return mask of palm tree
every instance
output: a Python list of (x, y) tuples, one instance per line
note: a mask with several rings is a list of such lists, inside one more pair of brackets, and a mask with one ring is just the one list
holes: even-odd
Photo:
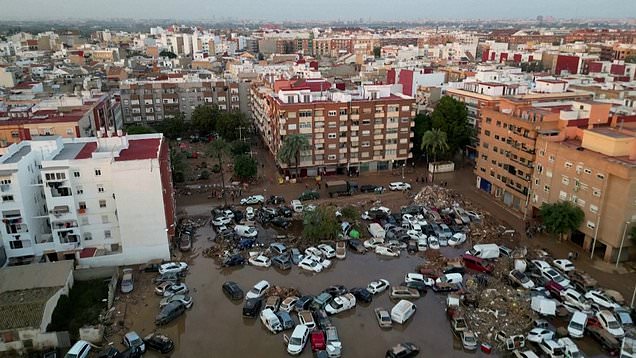
[(222, 183), (222, 196), (225, 206), (227, 206), (227, 202), (225, 190), (224, 172), (223, 163), (223, 157), (230, 152), (230, 145), (223, 139), (219, 138), (210, 143), (207, 148), (206, 154), (211, 157), (216, 156), (218, 160), (218, 165), (219, 165)]
[[(423, 134), (422, 139), (421, 149), (426, 150), (427, 154), (430, 153), (433, 155), (435, 166), (437, 166), (437, 155), (449, 150), (449, 146), (447, 142), (447, 134), (439, 129), (433, 129), (427, 131)], [(434, 172), (436, 171), (436, 167), (432, 174), (432, 181), (434, 181)]]
[(291, 165), (292, 162), (295, 163), (295, 172), (297, 178), (300, 175), (298, 170), (300, 161), (300, 155), (301, 151), (307, 150), (310, 146), (309, 142), (306, 136), (299, 134), (292, 134), (287, 136), (286, 136), (281, 146), (277, 155), (277, 159), (281, 162), (286, 164)]

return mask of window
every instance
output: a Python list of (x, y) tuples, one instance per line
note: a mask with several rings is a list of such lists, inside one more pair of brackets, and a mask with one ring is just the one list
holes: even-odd
[(304, 117), (311, 117), (312, 115), (312, 111), (310, 110), (302, 110), (300, 111), (299, 112), (299, 117), (303, 118)]
[(79, 202), (79, 209), (85, 209), (87, 208), (86, 203), (87, 202)]
[(570, 162), (565, 162), (564, 165), (566, 168), (570, 168), (574, 165)]
[(4, 195), (3, 194), (2, 199), (3, 202), (8, 201), (14, 201), (14, 196), (12, 195)]
[(347, 109), (345, 108), (340, 108), (339, 111), (339, 115), (347, 115)]
[(550, 155), (548, 159), (550, 161), (548, 162), (553, 162), (555, 161), (555, 157), (554, 155)]
[(597, 179), (602, 180), (606, 179), (605, 178), (605, 175), (601, 173), (597, 173)]
[(111, 230), (104, 230), (104, 238), (106, 239), (110, 239), (112, 237)]
[(328, 133), (328, 138), (331, 139), (335, 139), (336, 137), (336, 133)]
[(101, 169), (95, 169), (95, 175), (97, 176), (101, 176), (102, 172), (101, 174)]
[(490, 136), (491, 132), (489, 130), (485, 130), (484, 133), (486, 136)]
[(79, 195), (83, 194), (83, 187), (78, 185), (76, 188), (76, 193)]
[(501, 127), (501, 121), (496, 121), (496, 125), (497, 127)]
[(546, 170), (546, 177), (551, 178), (553, 175), (551, 170)]
[(314, 127), (317, 128), (324, 128), (324, 122), (322, 121), (317, 121), (315, 122), (314, 123)]
[(311, 122), (301, 122), (299, 126), (299, 128), (304, 129), (311, 128)]
[(336, 159), (336, 155), (331, 154), (330, 156), (329, 154), (327, 159), (330, 160), (334, 160)]
[(92, 240), (92, 233), (88, 232), (85, 232), (84, 235), (84, 239), (85, 241), (89, 241)]
[(575, 201), (576, 205), (578, 205), (580, 207), (584, 208), (586, 203), (585, 200), (578, 198)]
[(78, 171), (74, 171), (73, 174), (75, 178), (79, 178), (80, 176), (80, 172)]
[(102, 215), (101, 218), (103, 224), (105, 224), (109, 223), (109, 219), (108, 215)]
[(597, 213), (598, 211), (598, 207), (596, 205), (590, 204), (589, 209), (589, 211), (593, 213)]
[(363, 130), (362, 132), (362, 136), (367, 136), (371, 135), (371, 134), (370, 130)]
[(567, 185), (569, 185), (569, 178), (567, 176), (563, 176), (562, 179), (562, 184)]
[(336, 116), (337, 114), (338, 113), (334, 110), (330, 110), (329, 112), (328, 110), (328, 116)]
[(99, 200), (99, 207), (102, 208), (106, 208), (106, 200)]
[(104, 192), (104, 188), (103, 185), (99, 184), (97, 184), (97, 189), (99, 193), (103, 193)]
[(592, 170), (588, 168), (585, 168), (584, 171), (584, 173), (590, 175), (588, 174), (592, 174)]
[(594, 229), (595, 227), (595, 223), (591, 221), (587, 221), (587, 225), (586, 226), (590, 229)]
[(551, 191), (550, 190), (550, 186), (549, 185), (545, 185), (544, 187), (544, 191), (547, 192)]
[(297, 125), (295, 124), (289, 124), (288, 126), (288, 130), (295, 130), (297, 129)]
[(601, 190), (597, 188), (593, 188), (593, 195), (596, 197), (600, 197), (601, 195)]

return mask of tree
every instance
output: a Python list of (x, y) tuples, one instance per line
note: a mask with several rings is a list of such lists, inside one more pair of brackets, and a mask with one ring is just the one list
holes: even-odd
[[(433, 130), (426, 131), (422, 137), (421, 144), (421, 149), (425, 150), (427, 154), (431, 154), (433, 156), (433, 160), (436, 166), (437, 156), (441, 153), (448, 151), (449, 145), (447, 141), (447, 137), (446, 133), (438, 129), (431, 129)], [(434, 173), (432, 173), (432, 179), (434, 179)]]
[(277, 158), (280, 162), (285, 163), (290, 167), (293, 162), (295, 165), (295, 174), (297, 178), (299, 174), (300, 152), (306, 150), (310, 147), (308, 139), (304, 135), (298, 134), (292, 134), (285, 137), (280, 149), (278, 150)]
[(314, 210), (305, 212), (303, 222), (303, 238), (308, 241), (309, 244), (314, 244), (319, 242), (322, 240), (336, 240), (340, 231), (340, 226), (335, 215), (335, 208), (330, 206), (325, 207), (323, 206), (319, 206)]
[(235, 157), (234, 160), (234, 173), (239, 179), (244, 180), (250, 179), (256, 176), (257, 172), (257, 165), (255, 160), (247, 155), (243, 154)]
[(159, 54), (160, 57), (168, 57), (169, 59), (173, 59), (177, 57), (177, 55), (173, 52), (165, 50), (162, 50)]
[(374, 47), (373, 49), (374, 57), (376, 58), (380, 58), (381, 56), (381, 47)]
[(447, 138), (448, 148), (442, 153), (437, 154), (452, 158), (458, 151), (470, 143), (470, 139), (472, 135), (472, 128), (467, 119), (468, 112), (464, 104), (448, 96), (444, 96), (440, 101), (432, 114), (432, 128), (441, 130), (446, 133)]
[(224, 201), (224, 205), (227, 206), (227, 201), (225, 193), (224, 169), (223, 162), (223, 157), (229, 153), (229, 146), (227, 142), (220, 138), (211, 142), (207, 147), (206, 154), (212, 157), (217, 157), (218, 161), (218, 165), (220, 169), (221, 178), (222, 182), (222, 197)]
[(142, 125), (134, 124), (125, 127), (125, 132), (128, 134), (132, 135), (137, 134), (141, 134), (156, 133), (156, 130), (148, 126)]
[(188, 165), (184, 153), (174, 148), (170, 150), (170, 158), (171, 162), (172, 172), (173, 181), (177, 183), (184, 182), (186, 177), (186, 173), (188, 169)]
[(245, 138), (248, 128), (248, 121), (244, 114), (235, 110), (234, 112), (222, 113), (219, 117), (216, 123), (216, 129), (221, 137), (228, 141)]
[(432, 123), (431, 116), (427, 113), (419, 113), (414, 119), (415, 124), (413, 130), (414, 134), (413, 143), (413, 158), (419, 158), (422, 154), (422, 147), (421, 145), (423, 136), (425, 132), (432, 129)]
[(626, 57), (625, 58), (625, 63), (636, 63), (636, 55), (631, 55)]
[(551, 204), (545, 203), (540, 207), (540, 215), (547, 232), (557, 235), (563, 240), (565, 235), (577, 229), (583, 222), (585, 215), (583, 211), (580, 207), (576, 206), (570, 202), (565, 201)]
[(179, 113), (173, 118), (168, 118), (163, 120), (159, 127), (161, 131), (167, 138), (174, 139), (179, 138), (183, 136), (187, 129), (187, 125), (185, 122), (185, 117), (183, 113)]
[(191, 116), (191, 124), (193, 129), (197, 131), (199, 135), (204, 136), (209, 134), (215, 130), (217, 120), (219, 116), (219, 111), (217, 106), (210, 106), (198, 105), (194, 110)]
[(347, 221), (351, 224), (352, 224), (357, 221), (357, 220), (360, 216), (360, 212), (357, 207), (353, 206), (350, 205), (343, 208), (341, 211), (342, 216), (343, 220)]
[(238, 140), (231, 143), (231, 151), (233, 155), (237, 156), (245, 154), (249, 152), (250, 150), (250, 146), (248, 143), (240, 141), (239, 142)]

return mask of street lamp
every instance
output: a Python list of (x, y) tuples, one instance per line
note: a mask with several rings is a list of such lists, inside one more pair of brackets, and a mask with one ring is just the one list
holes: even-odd
[(628, 225), (632, 222), (626, 220), (625, 224), (621, 242), (619, 249), (618, 255), (616, 260), (616, 264), (615, 267), (618, 268), (619, 262), (621, 256), (624, 243), (627, 229)]

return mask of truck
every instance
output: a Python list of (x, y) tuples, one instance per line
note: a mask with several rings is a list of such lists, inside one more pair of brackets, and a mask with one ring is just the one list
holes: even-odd
[(356, 188), (357, 184), (347, 181), (343, 180), (338, 180), (334, 181), (327, 181), (326, 184), (327, 191), (330, 197), (335, 197), (343, 195), (348, 195), (348, 196), (352, 195)]
[(474, 247), (465, 253), (482, 259), (491, 259), (498, 258), (500, 254), (499, 246), (496, 244), (479, 244), (472, 246)]

